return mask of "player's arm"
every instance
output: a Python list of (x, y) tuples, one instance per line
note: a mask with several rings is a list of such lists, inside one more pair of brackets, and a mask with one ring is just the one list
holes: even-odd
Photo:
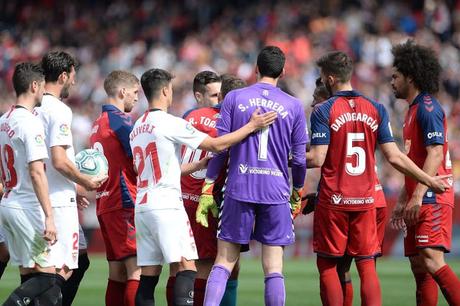
[(204, 157), (204, 158), (197, 162), (188, 163), (184, 164), (181, 164), (181, 175), (184, 176), (188, 175), (195, 172), (206, 168), (208, 164), (209, 160), (213, 157), (207, 156)]
[(84, 174), (79, 171), (71, 160), (67, 157), (66, 150), (65, 146), (58, 145), (51, 147), (51, 154), (52, 164), (55, 169), (64, 176), (74, 182), (82, 186), (88, 190), (93, 190), (99, 188), (105, 180), (107, 178), (93, 178)]
[(421, 169), (406, 155), (402, 153), (394, 142), (388, 142), (386, 143), (380, 144), (381, 150), (388, 162), (396, 169), (400, 172), (416, 180), (426, 186), (432, 189), (434, 192), (441, 193), (450, 187), (444, 183), (445, 178), (452, 177), (449, 175), (432, 177), (426, 173)]
[(402, 230), (405, 231), (406, 229), (406, 225), (404, 219), (404, 210), (406, 206), (407, 200), (407, 193), (404, 185), (401, 189), (398, 199), (394, 208), (392, 214), (390, 221), (390, 223), (394, 229), (398, 230)]
[(4, 184), (0, 183), (0, 201), (3, 195), (3, 185)]
[(29, 173), (35, 193), (44, 213), (45, 219), (45, 227), (44, 238), (48, 241), (54, 242), (56, 239), (56, 230), (54, 222), (53, 212), (48, 194), (48, 183), (46, 175), (44, 169), (44, 164), (42, 160), (36, 160), (29, 163)]
[(233, 132), (224, 135), (219, 137), (214, 138), (209, 136), (204, 139), (198, 147), (207, 151), (215, 152), (219, 152), (224, 150), (235, 144), (240, 142), (253, 132), (268, 126), (272, 124), (277, 118), (277, 113), (273, 111), (261, 114), (260, 109), (256, 109), (253, 113), (249, 122), (245, 125), (239, 129)]
[(306, 153), (307, 167), (308, 168), (317, 168), (322, 166), (326, 158), (328, 150), (329, 145), (311, 145), (310, 149), (311, 150)]

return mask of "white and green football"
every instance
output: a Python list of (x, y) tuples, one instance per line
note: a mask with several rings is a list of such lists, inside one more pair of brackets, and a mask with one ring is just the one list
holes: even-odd
[(75, 157), (75, 162), (77, 167), (81, 173), (95, 177), (99, 177), (108, 175), (108, 161), (102, 153), (97, 150), (93, 149), (86, 149), (79, 152)]

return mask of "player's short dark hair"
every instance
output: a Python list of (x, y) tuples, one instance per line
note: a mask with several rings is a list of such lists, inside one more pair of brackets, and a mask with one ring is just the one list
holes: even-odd
[(221, 76), (222, 80), (221, 90), (220, 91), (222, 99), (224, 99), (227, 94), (231, 91), (236, 89), (243, 88), (247, 86), (247, 83), (243, 80), (233, 75), (227, 74), (225, 74)]
[(282, 50), (275, 46), (265, 46), (260, 52), (257, 58), (257, 66), (260, 74), (267, 77), (274, 78), (278, 78), (283, 71), (285, 63), (285, 56)]
[(143, 89), (145, 95), (148, 101), (151, 101), (152, 98), (157, 97), (161, 89), (169, 84), (174, 77), (171, 73), (162, 69), (150, 69), (144, 73), (141, 77), (141, 85)]
[(352, 75), (353, 69), (353, 61), (345, 52), (339, 51), (334, 51), (328, 53), (317, 60), (316, 64), (322, 71), (326, 75), (331, 75), (337, 78), (339, 82), (344, 83), (350, 81)]
[(431, 94), (438, 92), (441, 69), (439, 62), (433, 50), (423, 46), (416, 44), (412, 40), (408, 40), (407, 42), (393, 46), (392, 51), (394, 58), (393, 66), (403, 75), (412, 79), (416, 88), (423, 92)]
[(206, 91), (206, 85), (211, 83), (220, 82), (222, 81), (220, 76), (215, 73), (216, 72), (208, 71), (200, 71), (195, 77), (193, 81), (193, 92), (199, 92), (203, 95)]
[(104, 89), (109, 97), (113, 97), (117, 95), (117, 89), (121, 86), (134, 86), (139, 84), (139, 79), (133, 74), (129, 72), (121, 70), (114, 70), (108, 75), (104, 81)]
[(315, 82), (315, 90), (314, 88), (315, 95), (320, 97), (324, 99), (322, 100), (327, 100), (330, 96), (330, 94), (327, 88), (323, 82), (322, 81), (320, 77), (318, 77)]
[(40, 82), (44, 80), (43, 70), (40, 65), (29, 62), (24, 62), (16, 65), (15, 68), (12, 79), (13, 85), (17, 96), (26, 93), (29, 89), (30, 85), (35, 81)]
[(78, 68), (78, 63), (76, 59), (69, 54), (63, 51), (51, 51), (44, 55), (41, 62), (41, 65), (44, 71), (45, 79), (46, 82), (56, 82), (61, 74), (64, 72), (70, 73), (73, 66), (75, 70)]

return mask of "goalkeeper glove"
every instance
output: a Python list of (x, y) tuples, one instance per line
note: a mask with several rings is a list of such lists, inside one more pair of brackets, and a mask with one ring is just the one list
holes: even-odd
[(315, 193), (310, 193), (303, 197), (302, 200), (302, 205), (303, 209), (302, 210), (302, 214), (306, 215), (309, 214), (315, 210), (316, 203), (317, 199), (317, 194)]
[(291, 212), (294, 219), (295, 219), (300, 212), (301, 210), (302, 189), (303, 188), (293, 188), (292, 191), (290, 199)]
[(214, 181), (206, 178), (202, 189), (202, 193), (200, 197), (198, 206), (196, 212), (196, 222), (207, 228), (208, 226), (208, 211), (211, 210), (212, 215), (216, 218), (218, 215), (218, 208), (213, 195)]

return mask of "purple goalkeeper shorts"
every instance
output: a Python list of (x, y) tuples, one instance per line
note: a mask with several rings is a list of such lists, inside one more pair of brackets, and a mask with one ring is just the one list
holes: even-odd
[(266, 245), (281, 246), (290, 245), (294, 243), (295, 239), (293, 228), (293, 222), (289, 203), (283, 204), (258, 204), (238, 201), (226, 196), (221, 206), (221, 214), (217, 237), (221, 240), (241, 244), (248, 244), (252, 238)]

